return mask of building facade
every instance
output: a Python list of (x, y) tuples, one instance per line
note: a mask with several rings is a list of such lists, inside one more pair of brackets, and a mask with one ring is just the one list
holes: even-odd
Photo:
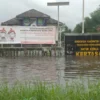
[[(57, 27), (58, 25), (58, 21), (52, 18), (48, 15), (34, 9), (30, 9), (32, 10), (27, 11), (16, 16), (16, 17), (9, 20), (1, 23), (1, 26), (34, 26), (32, 27), (37, 26), (55, 26), (58, 31)], [(58, 32), (57, 30), (56, 37), (56, 43), (58, 40)], [(59, 22), (59, 25), (63, 25), (63, 23)]]

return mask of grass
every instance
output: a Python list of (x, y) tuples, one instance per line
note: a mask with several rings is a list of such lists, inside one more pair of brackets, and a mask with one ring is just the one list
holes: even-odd
[(60, 85), (48, 85), (48, 87), (46, 83), (37, 82), (37, 83), (33, 85), (29, 83), (23, 83), (25, 84), (19, 83), (15, 84), (12, 86), (8, 86), (7, 84), (1, 85), (0, 86), (0, 100), (100, 100), (100, 82), (96, 83), (90, 83), (89, 81), (87, 89), (84, 85), (84, 84), (77, 83), (69, 84), (71, 85), (67, 84), (65, 85), (67, 86), (63, 87)]

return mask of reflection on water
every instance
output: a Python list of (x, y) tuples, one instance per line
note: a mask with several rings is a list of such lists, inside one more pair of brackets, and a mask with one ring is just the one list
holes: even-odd
[(0, 58), (0, 82), (5, 82), (12, 83), (18, 80), (21, 81), (25, 81), (30, 80), (28, 81), (35, 79), (43, 81), (55, 82), (59, 82), (58, 81), (62, 83), (71, 79), (79, 79), (77, 78), (82, 77), (89, 78), (87, 77), (94, 79), (99, 79), (100, 75), (100, 64), (99, 57), (82, 57), (68, 56), (66, 57), (57, 58), (51, 57), (45, 57), (27, 58), (14, 58), (16, 59), (10, 58)]
[(71, 78), (77, 78), (77, 76), (92, 77), (93, 78), (97, 77), (95, 78), (99, 78), (100, 74), (100, 62), (98, 57), (78, 57), (68, 58), (67, 56), (66, 61), (66, 66), (67, 66), (69, 67), (65, 67), (64, 71), (65, 69), (65, 77), (68, 78), (68, 77)]

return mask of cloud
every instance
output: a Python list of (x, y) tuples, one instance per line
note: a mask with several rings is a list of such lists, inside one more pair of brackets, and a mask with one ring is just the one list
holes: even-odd
[[(59, 2), (63, 0), (10, 0), (9, 1), (8, 3), (8, 0), (0, 0), (0, 22), (2, 22), (10, 19), (21, 13), (30, 9), (35, 9), (42, 12), (47, 14), (51, 16), (53, 18), (57, 19), (57, 7), (53, 7), (47, 6), (47, 2), (57, 2), (55, 1)], [(60, 21), (64, 22), (69, 27), (72, 29), (74, 28), (76, 24), (82, 21), (82, 0), (64, 0), (65, 1), (69, 1), (70, 3), (70, 5), (68, 6), (64, 6), (60, 7)], [(100, 3), (100, 0), (85, 0), (85, 16), (89, 16), (89, 14), (95, 10), (96, 9), (97, 9)]]

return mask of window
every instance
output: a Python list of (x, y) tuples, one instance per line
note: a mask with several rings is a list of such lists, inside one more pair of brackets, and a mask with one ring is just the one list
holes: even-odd
[(45, 24), (45, 20), (42, 18), (37, 18), (37, 25), (40, 26), (44, 26)]

